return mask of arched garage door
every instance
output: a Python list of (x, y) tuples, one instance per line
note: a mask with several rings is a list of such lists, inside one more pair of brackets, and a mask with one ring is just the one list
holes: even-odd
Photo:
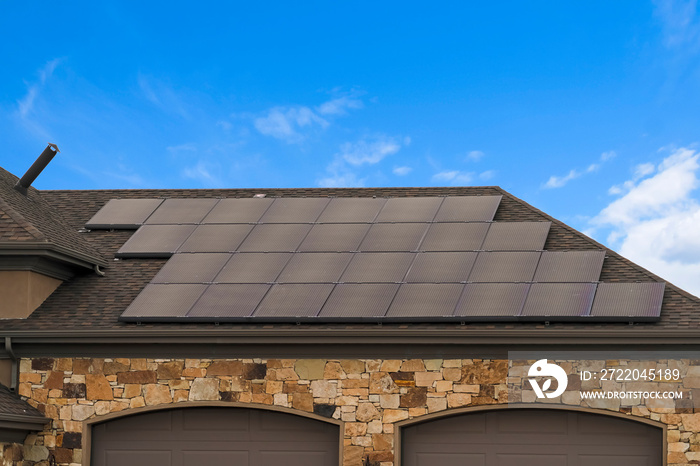
[(304, 465), (337, 466), (339, 453), (339, 426), (299, 416), (273, 411), (238, 408), (197, 407), (155, 411), (121, 418), (94, 425), (92, 431), (91, 466), (217, 466), (224, 465), (247, 466), (299, 466)]
[(406, 427), (402, 431), (402, 466), (409, 466), (603, 466), (662, 466), (663, 430), (650, 425), (617, 417), (582, 412), (547, 409), (497, 409), (453, 416)]

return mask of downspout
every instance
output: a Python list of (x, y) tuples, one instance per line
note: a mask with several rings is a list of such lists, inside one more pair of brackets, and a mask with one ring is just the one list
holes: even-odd
[(11, 375), (11, 382), (10, 388), (13, 392), (17, 389), (18, 359), (14, 352), (12, 348), (12, 343), (10, 337), (5, 337), (5, 350), (10, 357), (12, 362)]

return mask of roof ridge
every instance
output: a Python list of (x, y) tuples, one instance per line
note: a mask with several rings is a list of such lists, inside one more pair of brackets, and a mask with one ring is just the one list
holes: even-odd
[(0, 196), (0, 211), (8, 215), (15, 225), (25, 231), (38, 241), (48, 242), (46, 235), (37, 228)]
[(504, 196), (508, 196), (513, 200), (536, 212), (561, 227), (577, 235), (585, 241), (601, 249), (605, 250), (607, 255), (612, 256), (622, 261), (622, 262), (656, 281), (665, 283), (670, 288), (688, 298), (700, 303), (700, 298), (677, 286), (627, 258), (576, 229), (544, 212), (510, 193), (499, 187), (497, 188), (502, 191)]

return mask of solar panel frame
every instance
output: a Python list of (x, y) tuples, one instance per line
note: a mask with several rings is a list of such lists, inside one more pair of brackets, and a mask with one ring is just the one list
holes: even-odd
[(313, 319), (317, 316), (335, 286), (331, 284), (275, 284), (271, 288), (256, 309), (252, 317), (257, 320), (268, 319), (279, 321), (294, 321), (300, 318), (305, 319)]
[(340, 278), (340, 282), (347, 283), (393, 283), (402, 282), (416, 254), (403, 252), (395, 253), (390, 252), (384, 253), (379, 252), (377, 253), (356, 253), (348, 265), (345, 271)]
[(178, 252), (192, 253), (232, 252), (236, 251), (242, 242), (253, 229), (253, 225), (245, 224), (208, 224), (206, 225), (198, 225), (191, 235), (187, 239), (178, 249)]
[(208, 287), (187, 314), (187, 320), (207, 322), (208, 321), (224, 322), (229, 321), (243, 321), (248, 320), (271, 287), (269, 284), (213, 284)]
[(509, 250), (516, 251), (520, 250), (535, 251), (542, 250), (546, 241), (551, 224), (551, 222), (492, 222), (481, 249), (492, 251), (504, 251)]
[(424, 238), (418, 248), (421, 251), (475, 251), (480, 250), (489, 228), (490, 223), (478, 223), (434, 223), (430, 225)]
[(455, 310), (455, 316), (460, 316), (471, 321), (515, 321), (521, 312), (531, 285), (527, 283), (471, 283), (466, 285)]
[(446, 197), (435, 216), (434, 221), (439, 222), (488, 222), (492, 221), (496, 211), (500, 204), (502, 196), (498, 195), (496, 196), (454, 196)]
[(219, 253), (201, 253), (195, 254), (187, 253), (185, 254), (174, 254), (166, 263), (151, 281), (151, 283), (204, 283), (213, 281), (216, 276), (232, 256), (231, 254)]
[(291, 252), (296, 251), (299, 246), (306, 237), (313, 226), (309, 224), (257, 224), (243, 242), (238, 246), (238, 251), (243, 252)]
[(149, 258), (171, 257), (192, 233), (196, 227), (195, 225), (144, 225), (139, 228), (121, 247), (115, 255), (119, 258), (136, 258), (140, 257)]
[(340, 284), (336, 285), (316, 318), (322, 320), (365, 321), (371, 321), (384, 318), (387, 311), (400, 285), (391, 283), (375, 283), (369, 284), (365, 283), (359, 284)]
[(536, 282), (595, 282), (599, 280), (605, 256), (605, 251), (601, 250), (582, 250), (580, 251), (543, 251), (533, 279)]
[(352, 253), (294, 253), (291, 258), (282, 271), (276, 281), (280, 283), (333, 283), (338, 281), (341, 275), (345, 270), (353, 255)]
[(318, 223), (372, 223), (375, 219), (386, 202), (386, 198), (332, 198), (331, 200), (317, 220)]
[(425, 223), (389, 223), (387, 224), (373, 224), (360, 244), (359, 251), (373, 252), (387, 252), (416, 251), (418, 248), (427, 230), (429, 224)]
[(262, 223), (312, 223), (316, 221), (330, 201), (330, 198), (276, 198), (272, 204), (262, 216), (258, 222)]
[(144, 223), (146, 225), (157, 225), (168, 224), (172, 225), (187, 224), (199, 224), (206, 215), (212, 210), (219, 200), (217, 199), (198, 199), (176, 198), (168, 198), (152, 213)]
[(617, 282), (613, 283), (607, 282), (601, 282), (598, 286), (589, 317), (598, 321), (650, 322), (657, 321), (661, 318), (661, 310), (666, 284), (662, 282), (639, 282), (631, 283)]
[(406, 197), (404, 198), (389, 198), (378, 215), (375, 222), (380, 223), (399, 223), (422, 222), (432, 222), (438, 210), (444, 199), (443, 197)]
[(579, 320), (590, 313), (597, 285), (593, 283), (534, 283), (530, 288), (526, 301), (520, 316), (522, 320)]
[(91, 229), (138, 229), (163, 201), (163, 199), (110, 199), (86, 224), (86, 228)]
[(297, 249), (298, 251), (311, 252), (346, 252), (357, 251), (361, 242), (365, 237), (370, 227), (370, 224), (316, 224), (311, 229)]
[(391, 320), (432, 321), (443, 318), (452, 318), (460, 296), (465, 285), (461, 284), (433, 284), (411, 283), (409, 284), (401, 284), (386, 314), (386, 319)]
[(121, 315), (119, 320), (132, 322), (149, 321), (161, 321), (173, 319), (183, 319), (208, 286), (204, 284), (148, 284)]
[(416, 254), (413, 262), (406, 276), (405, 280), (408, 284), (412, 282), (419, 283), (465, 283), (467, 280), (476, 259), (477, 252), (425, 252)]
[(270, 283), (275, 282), (277, 278), (288, 262), (291, 259), (292, 253), (235, 253), (213, 280), (217, 283), (225, 283), (238, 284), (247, 283), (251, 284), (262, 283)]
[(224, 224), (257, 223), (273, 202), (275, 199), (265, 198), (226, 198), (219, 201), (216, 205), (204, 218), (201, 223), (204, 224)]
[(519, 251), (505, 251), (501, 252), (481, 251), (478, 255), (468, 279), (468, 282), (483, 282), (492, 283), (509, 282), (513, 283), (518, 282), (531, 282), (540, 257), (541, 252), (527, 251), (523, 252)]

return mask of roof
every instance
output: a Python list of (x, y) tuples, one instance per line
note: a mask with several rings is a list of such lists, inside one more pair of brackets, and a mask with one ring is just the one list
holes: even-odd
[(74, 260), (80, 263), (103, 265), (107, 263), (95, 247), (66, 222), (57, 209), (47, 203), (39, 191), (32, 187), (28, 189), (26, 196), (12, 188), (19, 179), (0, 167), (0, 252), (4, 251), (11, 252), (21, 248), (28, 251), (46, 249), (62, 256), (64, 260)]
[[(427, 342), (469, 341), (490, 342), (501, 336), (512, 341), (533, 341), (545, 333), (554, 341), (575, 341), (570, 337), (614, 339), (622, 343), (620, 336), (639, 339), (684, 335), (694, 342), (700, 328), (700, 299), (670, 284), (665, 287), (659, 322), (629, 324), (625, 323), (544, 322), (472, 322), (465, 325), (458, 323), (419, 323), (387, 324), (381, 327), (370, 323), (303, 323), (299, 325), (287, 323), (195, 323), (143, 322), (139, 325), (118, 319), (168, 260), (164, 258), (134, 258), (114, 260), (118, 251), (133, 234), (133, 230), (92, 230), (79, 233), (79, 237), (111, 261), (104, 277), (93, 274), (78, 276), (63, 284), (35, 311), (26, 319), (2, 321), (2, 334), (15, 336), (30, 335), (45, 335), (57, 338), (70, 336), (88, 339), (96, 335), (112, 338), (153, 338), (157, 335), (185, 338), (206, 338), (228, 335), (239, 342), (262, 341), (281, 341), (276, 335), (314, 336), (345, 335), (356, 340), (362, 335), (382, 337), (400, 335), (422, 338)], [(42, 191), (41, 196), (55, 212), (60, 212), (73, 232), (83, 229), (87, 222), (111, 199), (151, 199), (158, 198), (191, 199), (248, 198), (263, 194), (269, 198), (300, 197), (365, 197), (503, 196), (493, 220), (497, 222), (552, 222), (543, 249), (550, 251), (569, 251), (598, 249), (606, 252), (599, 280), (607, 282), (664, 282), (660, 278), (586, 236), (497, 187), (431, 187), (427, 188), (336, 188), (270, 189), (128, 190)]]
[(42, 430), (44, 425), (51, 421), (40, 412), (40, 411), (23, 400), (16, 394), (3, 385), (0, 385), (0, 442), (22, 442), (29, 432)]

